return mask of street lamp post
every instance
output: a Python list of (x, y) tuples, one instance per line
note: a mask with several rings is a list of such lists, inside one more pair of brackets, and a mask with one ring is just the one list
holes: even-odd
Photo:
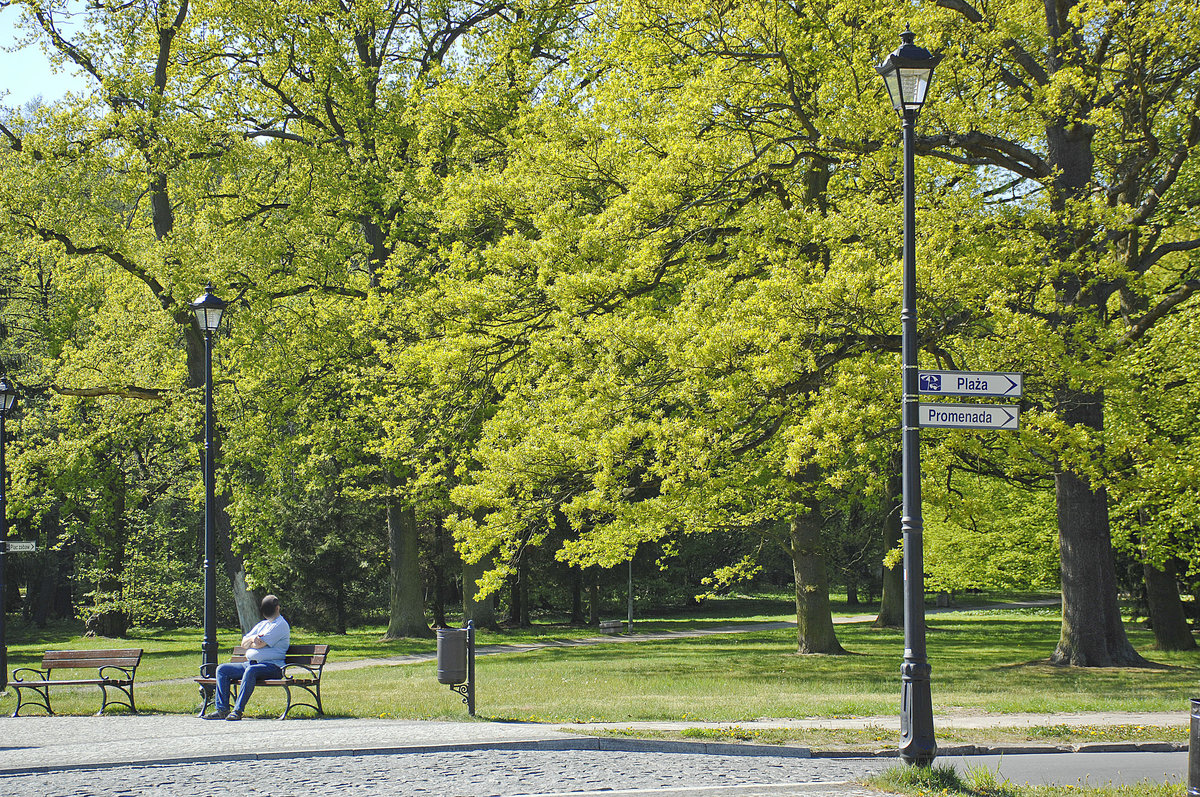
[(6, 436), (5, 423), (8, 413), (14, 408), (17, 395), (16, 391), (6, 378), (0, 376), (0, 691), (6, 690), (8, 683), (6, 625), (6, 565), (8, 528), (6, 512), (6, 465), (5, 458)]
[(212, 353), (213, 337), (220, 323), (222, 315), (227, 303), (214, 295), (210, 283), (191, 306), (195, 316), (198, 329), (204, 334), (205, 348), (205, 438), (204, 461), (205, 503), (205, 528), (203, 574), (204, 578), (204, 635), (202, 645), (202, 676), (214, 677), (217, 661), (215, 559), (214, 468), (212, 376)]
[(17, 406), (17, 391), (4, 377), (0, 377), (0, 692), (8, 688), (8, 647), (7, 624), (4, 613), (9, 610), (4, 601), (9, 587), (5, 579), (5, 560), (8, 556), (8, 498), (5, 492), (5, 484), (8, 479), (8, 473), (5, 463), (4, 452), (7, 441), (5, 437), (5, 422), (11, 409)]
[(914, 128), (935, 68), (941, 57), (915, 45), (913, 33), (906, 26), (901, 46), (876, 68), (884, 81), (893, 105), (902, 120), (904, 173), (902, 352), (903, 382), (902, 415), (902, 520), (904, 579), (904, 661), (902, 667), (901, 731), (900, 756), (905, 763), (926, 766), (932, 763), (937, 752), (933, 723), (930, 678), (931, 669), (927, 661), (924, 604), (923, 523), (921, 509), (921, 470), (919, 440), (918, 370), (918, 342), (916, 296), (914, 165)]

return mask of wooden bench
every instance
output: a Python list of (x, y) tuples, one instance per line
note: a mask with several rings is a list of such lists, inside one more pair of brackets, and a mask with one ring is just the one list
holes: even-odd
[[(18, 703), (12, 717), (18, 717), (23, 707), (34, 706), (43, 708), (49, 715), (53, 715), (50, 702), (50, 686), (99, 686), (102, 692), (102, 705), (96, 716), (102, 715), (109, 705), (122, 705), (128, 707), (131, 713), (137, 713), (134, 701), (134, 679), (142, 654), (142, 649), (107, 650), (47, 651), (43, 655), (40, 669), (20, 668), (13, 671), (10, 683), (17, 691)], [(52, 679), (52, 671), (66, 669), (86, 669), (97, 668), (97, 678)], [(109, 688), (116, 690), (126, 699), (110, 699)], [(24, 678), (23, 673), (33, 677)]]
[[(324, 714), (321, 698), (320, 685), (323, 668), (329, 652), (329, 645), (317, 644), (313, 645), (292, 645), (287, 649), (282, 678), (257, 680), (255, 687), (283, 687), (287, 696), (287, 705), (279, 719), (285, 719), (293, 707), (311, 707), (320, 715)], [(215, 673), (210, 677), (203, 676), (194, 679), (200, 688), (202, 701), (200, 716), (204, 715), (213, 699), (216, 682)], [(239, 646), (232, 649), (231, 663), (243, 663), (247, 661), (245, 654), (247, 648)], [(313, 702), (294, 702), (292, 688), (302, 690)], [(237, 680), (231, 686), (230, 700), (232, 704), (236, 697)]]

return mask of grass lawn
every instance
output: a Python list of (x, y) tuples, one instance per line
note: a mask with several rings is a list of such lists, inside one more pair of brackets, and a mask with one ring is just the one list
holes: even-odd
[(1149, 782), (1133, 785), (1034, 786), (1014, 784), (1002, 779), (993, 771), (985, 767), (970, 770), (966, 776), (960, 776), (950, 765), (936, 765), (931, 768), (898, 766), (887, 770), (869, 781), (868, 785), (890, 792), (922, 797), (1183, 797), (1186, 791), (1183, 783), (1168, 784)]
[[(477, 706), (480, 719), (562, 722), (583, 721), (689, 720), (735, 723), (762, 717), (785, 718), (851, 715), (893, 715), (898, 710), (902, 633), (857, 624), (838, 626), (838, 635), (850, 656), (796, 656), (795, 630), (786, 629), (675, 640), (545, 649), (532, 652), (481, 657), (477, 661)], [(935, 713), (1122, 711), (1187, 711), (1200, 671), (1200, 653), (1164, 654), (1151, 650), (1152, 636), (1137, 627), (1128, 629), (1134, 645), (1161, 667), (1131, 670), (1054, 667), (1044, 663), (1057, 642), (1060, 623), (1056, 609), (947, 613), (930, 616), (928, 637)], [(135, 631), (129, 640), (83, 639), (67, 626), (32, 635), (29, 629), (10, 634), (10, 669), (33, 664), (46, 648), (141, 647), (147, 649), (138, 676), (137, 700), (140, 710), (173, 713), (191, 712), (199, 702), (190, 682), (150, 683), (170, 679), (190, 679), (197, 671), (200, 634), (199, 630)], [(372, 717), (468, 719), (460, 698), (436, 681), (433, 662), (327, 672), (322, 695), (332, 715)], [(333, 661), (433, 651), (433, 640), (380, 641), (378, 627), (340, 636), (294, 630), (293, 642), (327, 641), (334, 646)], [(478, 644), (511, 643), (595, 635), (594, 629), (560, 627), (519, 632), (479, 633)], [(59, 690), (53, 700), (59, 713), (92, 713), (99, 705), (99, 690)], [(282, 690), (260, 690), (251, 701), (252, 713), (269, 716), (282, 710)], [(782, 618), (768, 603), (752, 611), (725, 617), (724, 621), (753, 622)], [(666, 618), (638, 624), (637, 630), (651, 630), (678, 620)], [(231, 648), (239, 635), (227, 630), (218, 639), (222, 650)], [(0, 712), (12, 712), (16, 696), (0, 697)], [(690, 617), (691, 627), (723, 619), (715, 613), (710, 617)]]

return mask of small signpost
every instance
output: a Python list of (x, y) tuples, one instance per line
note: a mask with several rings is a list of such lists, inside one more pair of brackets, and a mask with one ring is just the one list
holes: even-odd
[(6, 546), (6, 551), (10, 553), (17, 552), (36, 552), (36, 541), (7, 541)]
[(925, 395), (969, 396), (1018, 398), (1022, 395), (1023, 373), (987, 372), (920, 371), (918, 393)]
[(1019, 426), (1019, 412), (1016, 406), (972, 404), (923, 403), (919, 404), (919, 425), (923, 428), (945, 428), (999, 430), (1017, 430)]

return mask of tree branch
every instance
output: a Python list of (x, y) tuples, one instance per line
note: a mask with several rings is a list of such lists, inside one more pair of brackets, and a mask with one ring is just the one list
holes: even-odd
[(1172, 310), (1195, 294), (1200, 288), (1200, 280), (1194, 279), (1185, 282), (1173, 292), (1165, 297), (1156, 305), (1148, 311), (1136, 322), (1132, 324), (1124, 337), (1123, 342), (1127, 344), (1135, 342), (1145, 334), (1155, 322), (1167, 315)]
[(162, 389), (152, 388), (146, 388), (130, 385), (122, 387), (118, 386), (106, 386), (86, 388), (68, 388), (53, 384), (50, 389), (55, 393), (64, 396), (87, 397), (116, 396), (143, 400), (166, 401), (167, 397)]

